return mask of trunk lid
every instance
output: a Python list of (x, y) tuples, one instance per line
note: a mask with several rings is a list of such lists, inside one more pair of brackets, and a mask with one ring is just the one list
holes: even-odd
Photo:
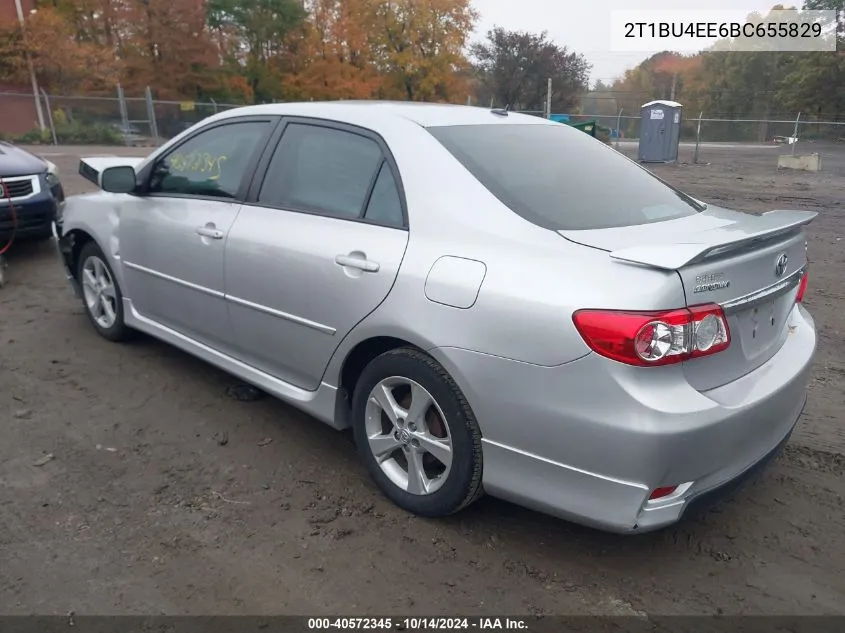
[(818, 214), (807, 211), (773, 211), (759, 216), (710, 207), (699, 214), (669, 221), (617, 228), (558, 232), (567, 239), (582, 245), (606, 251), (622, 265), (639, 265), (677, 272), (683, 286), (688, 306), (715, 303), (724, 307), (731, 336), (731, 344), (725, 351), (683, 363), (683, 371), (694, 388), (704, 391), (726, 384), (752, 371), (767, 361), (780, 349), (788, 334), (787, 320), (794, 306), (798, 286), (806, 265), (806, 241), (803, 230)]

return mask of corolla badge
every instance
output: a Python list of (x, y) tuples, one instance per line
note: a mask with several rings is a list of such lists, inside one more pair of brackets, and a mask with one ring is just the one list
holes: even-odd
[(775, 277), (782, 277), (786, 270), (788, 265), (788, 258), (787, 254), (783, 253), (778, 258), (775, 265)]
[(693, 292), (698, 293), (707, 292), (727, 288), (730, 286), (730, 280), (724, 278), (725, 276), (723, 272), (709, 272), (695, 276), (695, 286)]

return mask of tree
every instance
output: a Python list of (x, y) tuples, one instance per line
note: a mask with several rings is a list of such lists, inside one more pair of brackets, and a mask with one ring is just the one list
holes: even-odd
[(828, 119), (841, 120), (845, 115), (845, 53), (841, 52), (820, 52), (796, 54), (787, 67), (787, 72), (777, 93), (778, 98), (791, 110), (809, 113), (819, 119)]
[[(72, 29), (74, 39), (79, 42), (87, 43), (112, 50), (117, 57), (121, 55), (123, 42), (127, 34), (124, 28), (132, 11), (130, 0), (49, 0), (53, 7), (68, 23)], [(38, 4), (43, 5), (47, 2), (43, 0)]]
[(805, 0), (804, 8), (810, 10), (834, 10), (838, 12), (837, 45), (837, 52), (794, 53), (786, 66), (786, 74), (778, 92), (778, 97), (792, 110), (813, 114), (819, 119), (827, 119), (840, 120), (845, 118), (845, 0)]
[(336, 99), (361, 99), (374, 97), (383, 81), (374, 66), (368, 31), (372, 24), (372, 7), (369, 0), (313, 0), (310, 8), (311, 12), (297, 56), (297, 66), (288, 79), (298, 98), (321, 100)]
[(570, 51), (564, 46), (559, 46), (549, 40), (546, 33), (536, 34), (525, 32), (509, 31), (499, 26), (487, 33), (486, 40), (471, 47), (471, 53), (484, 94), (480, 98), (492, 98), (499, 106), (509, 106), (513, 109), (540, 108), (545, 99), (548, 79), (552, 78), (552, 108), (567, 111), (577, 102), (577, 96), (587, 89), (590, 66), (582, 55)]
[(837, 12), (837, 32), (839, 40), (837, 49), (840, 51), (845, 50), (845, 46), (843, 46), (843, 38), (845, 38), (845, 0), (805, 0), (803, 8), (806, 10), (832, 10)]
[(467, 94), (467, 72), (470, 66), (463, 52), (478, 15), (467, 0), (370, 0), (372, 25), (369, 44), (373, 47), (376, 69), (385, 76), (380, 96), (415, 101), (463, 101)]
[[(690, 75), (700, 64), (701, 58), (698, 56), (684, 56), (674, 53), (663, 53), (659, 57), (655, 58), (652, 67), (655, 77), (660, 76), (664, 77), (663, 86), (664, 99), (675, 100), (677, 95), (683, 87), (679, 85), (679, 79), (682, 84), (684, 75)], [(668, 82), (668, 96), (666, 87)]]
[(16, 20), (0, 23), (0, 84), (7, 83), (17, 83), (25, 80), (26, 67), (25, 54), (27, 50), (24, 42), (19, 24)]
[(202, 96), (208, 88), (219, 81), (215, 73), (219, 67), (219, 60), (205, 24), (204, 4), (193, 0), (134, 0), (126, 6), (120, 26), (121, 36), (120, 55), (124, 65), (123, 82), (128, 91), (139, 92), (146, 86), (152, 86), (159, 98), (196, 98)]
[(291, 36), (301, 30), (307, 14), (300, 0), (207, 0), (207, 21), (227, 73), (243, 76), (255, 98), (260, 102), (281, 96), (281, 74), (287, 71), (291, 55)]
[(81, 42), (75, 39), (72, 25), (59, 10), (48, 6), (27, 16), (24, 31), (16, 20), (0, 29), (0, 78), (16, 82), (24, 82), (28, 79), (25, 59), (28, 52), (41, 87), (47, 90), (67, 94), (103, 90), (109, 83), (112, 87), (119, 77), (120, 65), (115, 59), (112, 51), (95, 43)]

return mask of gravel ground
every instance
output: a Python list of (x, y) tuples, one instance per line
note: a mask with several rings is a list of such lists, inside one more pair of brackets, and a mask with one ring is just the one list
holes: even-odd
[[(12, 254), (0, 306), (0, 613), (193, 614), (489, 614), (733, 614), (845, 614), (845, 457), (845, 340), (843, 264), (845, 148), (823, 148), (824, 173), (777, 173), (774, 156), (784, 149), (719, 146), (702, 147), (700, 165), (690, 165), (692, 149), (683, 146), (680, 164), (654, 167), (663, 177), (704, 200), (748, 211), (788, 208), (815, 209), (821, 213), (809, 230), (812, 265), (807, 303), (820, 329), (820, 346), (805, 416), (782, 457), (730, 501), (706, 516), (657, 533), (632, 537), (602, 534), (487, 498), (459, 515), (439, 522), (411, 517), (382, 499), (357, 462), (351, 439), (270, 398), (243, 403), (226, 396), (233, 378), (151, 338), (116, 346), (96, 336), (65, 284), (53, 243), (19, 245)], [(78, 154), (133, 153), (122, 148), (37, 148), (60, 167), (70, 194), (86, 191), (86, 183), (76, 175)]]

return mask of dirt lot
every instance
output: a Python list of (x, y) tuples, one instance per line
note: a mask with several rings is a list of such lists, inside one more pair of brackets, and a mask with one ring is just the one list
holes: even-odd
[[(749, 211), (786, 208), (815, 209), (821, 214), (810, 229), (811, 279), (807, 302), (820, 328), (820, 346), (806, 414), (785, 453), (762, 476), (716, 512), (658, 533), (629, 538), (602, 534), (489, 499), (446, 521), (412, 518), (383, 500), (357, 463), (351, 440), (270, 398), (244, 404), (226, 396), (232, 378), (150, 338), (119, 346), (97, 338), (65, 284), (52, 243), (15, 249), (0, 302), (0, 613), (194, 614), (557, 613), (768, 614), (845, 613), (845, 433), (842, 422), (845, 409), (845, 195), (845, 149), (824, 149), (826, 171), (819, 174), (776, 173), (776, 148), (708, 147), (702, 149), (702, 165), (690, 165), (691, 149), (684, 146), (680, 164), (655, 168), (662, 176), (704, 200)], [(75, 174), (78, 152), (73, 148), (41, 148), (60, 167), (70, 194), (84, 191), (85, 183)]]

